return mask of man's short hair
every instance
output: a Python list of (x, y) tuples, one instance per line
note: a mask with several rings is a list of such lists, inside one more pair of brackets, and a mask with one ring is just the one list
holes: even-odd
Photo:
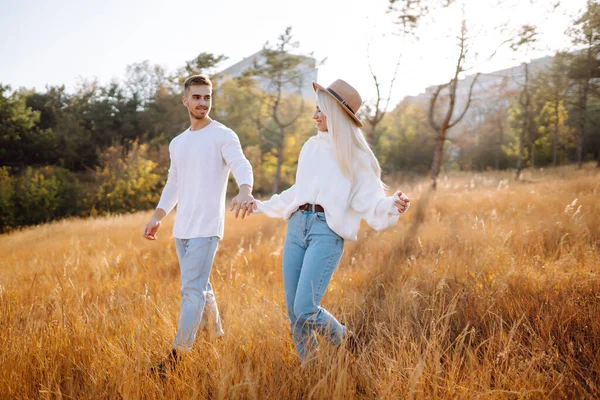
[(197, 75), (193, 75), (189, 77), (185, 80), (184, 87), (184, 93), (187, 93), (190, 87), (194, 85), (203, 85), (208, 86), (212, 88), (212, 83), (208, 76), (201, 74)]

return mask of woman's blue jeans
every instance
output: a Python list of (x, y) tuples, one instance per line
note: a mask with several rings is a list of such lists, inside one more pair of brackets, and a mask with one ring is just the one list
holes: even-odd
[(288, 315), (290, 319), (293, 338), (300, 357), (303, 362), (312, 350), (317, 348), (316, 333), (322, 335), (334, 346), (340, 346), (347, 329), (326, 310), (320, 306), (320, 302), (343, 253), (344, 240), (327, 226), (325, 214), (321, 212), (303, 211), (297, 211), (289, 218), (283, 254), (283, 272), (284, 288)]

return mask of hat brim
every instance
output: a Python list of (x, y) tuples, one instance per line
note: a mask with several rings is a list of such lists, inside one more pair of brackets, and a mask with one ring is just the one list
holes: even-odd
[(361, 121), (359, 120), (357, 116), (348, 109), (334, 96), (329, 92), (326, 88), (314, 81), (312, 83), (313, 88), (316, 92), (319, 90), (323, 91), (336, 101), (341, 107), (353, 120), (358, 127), (362, 127), (363, 125)]

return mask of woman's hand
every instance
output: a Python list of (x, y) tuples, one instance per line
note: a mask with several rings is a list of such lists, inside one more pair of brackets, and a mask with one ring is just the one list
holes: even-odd
[[(238, 208), (239, 214), (243, 220), (246, 217), (251, 215), (257, 208), (256, 201), (253, 197), (252, 200), (242, 202)], [(236, 212), (235, 217), (237, 220), (238, 216), (238, 212)]]
[(393, 195), (394, 201), (394, 205), (397, 209), (399, 213), (400, 214), (401, 214), (405, 213), (408, 209), (410, 205), (410, 199), (403, 192), (399, 191), (398, 191)]

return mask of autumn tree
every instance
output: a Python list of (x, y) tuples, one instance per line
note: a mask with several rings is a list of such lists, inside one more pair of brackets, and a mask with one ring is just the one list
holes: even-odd
[(454, 139), (454, 144), (459, 150), (456, 161), (461, 168), (481, 170), (492, 168), (497, 170), (503, 168), (507, 168), (510, 157), (503, 149), (509, 137), (508, 117), (511, 101), (516, 92), (512, 89), (510, 78), (506, 76), (499, 80), (481, 75), (480, 82), (486, 87), (486, 91), (493, 95), (486, 101), (478, 101), (472, 105), (467, 117), (455, 129), (463, 129)]
[(402, 54), (400, 53), (396, 62), (393, 74), (391, 79), (387, 86), (382, 82), (380, 77), (373, 67), (369, 53), (367, 55), (369, 70), (374, 83), (376, 96), (374, 101), (369, 102), (365, 102), (361, 113), (364, 117), (365, 125), (363, 129), (367, 140), (372, 147), (376, 147), (383, 131), (379, 128), (382, 121), (386, 115), (388, 110), (401, 59)]
[(468, 46), (467, 27), (464, 17), (461, 22), (461, 27), (458, 39), (458, 55), (452, 78), (447, 82), (438, 86), (433, 92), (429, 103), (428, 122), (435, 132), (436, 136), (436, 146), (434, 151), (433, 160), (430, 172), (430, 185), (431, 189), (435, 190), (437, 186), (437, 179), (443, 162), (444, 148), (447, 137), (448, 131), (461, 121), (469, 109), (473, 98), (473, 88), (477, 81), (479, 74), (475, 75), (470, 84), (465, 103), (462, 110), (457, 113), (455, 109), (457, 104), (459, 77), (465, 70), (465, 65), (469, 49)]
[(291, 51), (300, 45), (292, 39), (291, 27), (289, 27), (278, 37), (278, 41), (273, 45), (266, 43), (253, 67), (244, 74), (257, 77), (262, 89), (257, 95), (261, 97), (262, 105), (259, 109), (258, 121), (265, 141), (273, 146), (276, 157), (276, 166), (274, 175), (272, 193), (278, 192), (280, 187), (282, 166), (288, 137), (297, 121), (306, 111), (306, 104), (301, 91), (305, 81), (305, 74), (315, 68), (315, 64), (312, 58), (292, 54)]
[(212, 76), (216, 74), (215, 70), (220, 64), (229, 58), (224, 55), (217, 55), (210, 53), (205, 52), (201, 52), (200, 54), (191, 60), (186, 62), (185, 69), (188, 75), (205, 74)]
[[(535, 136), (532, 121), (531, 106), (530, 67), (528, 62), (523, 62), (523, 76), (521, 82), (521, 90), (518, 96), (518, 103), (521, 108), (519, 115), (521, 119), (521, 127), (518, 142), (519, 147), (516, 172), (516, 177), (519, 178), (524, 167), (524, 156), (526, 139), (529, 143), (530, 157), (531, 166), (535, 166), (535, 147), (533, 144), (535, 140)], [(528, 24), (521, 26), (518, 34), (512, 40), (510, 47), (514, 52), (523, 51), (527, 54), (537, 40), (537, 31), (535, 26)]]
[(387, 13), (391, 15), (397, 28), (396, 35), (400, 37), (401, 48), (397, 50), (398, 54), (391, 79), (387, 85), (383, 82), (381, 76), (374, 70), (369, 53), (367, 57), (369, 69), (374, 84), (376, 96), (374, 101), (366, 103), (362, 112), (365, 122), (365, 131), (366, 137), (371, 146), (376, 146), (383, 132), (379, 127), (381, 123), (387, 114), (392, 94), (396, 80), (402, 57), (402, 47), (405, 42), (409, 40), (418, 40), (418, 28), (420, 27), (422, 20), (435, 10), (448, 7), (457, 1), (455, 0), (389, 0)]
[(40, 119), (40, 112), (28, 107), (26, 103), (26, 93), (12, 92), (9, 86), (0, 85), (0, 165), (22, 170), (27, 166), (36, 164), (47, 159), (47, 152), (55, 150), (55, 135), (51, 128), (41, 129), (37, 125)]
[[(596, 0), (587, 0), (586, 9), (576, 21), (573, 27), (569, 32), (573, 43), (577, 48), (576, 52), (572, 57), (569, 74), (576, 86), (577, 136), (577, 164), (581, 167), (584, 155), (584, 139), (589, 119), (588, 106), (590, 95), (597, 91), (600, 74), (600, 3)], [(598, 155), (598, 164), (600, 167), (600, 149)]]
[(425, 174), (429, 171), (432, 163), (432, 157), (436, 143), (428, 123), (428, 103), (425, 99), (417, 97), (407, 97), (401, 101), (395, 109), (389, 112), (383, 122), (384, 132), (380, 139), (379, 151), (378, 157), (384, 170), (392, 174), (402, 172)]
[(568, 96), (569, 84), (567, 74), (568, 68), (566, 54), (558, 53), (554, 56), (550, 66), (537, 74), (533, 82), (534, 112), (534, 121), (538, 139), (536, 142), (549, 142), (549, 148), (547, 152), (551, 154), (552, 166), (557, 167), (560, 158), (566, 158), (566, 151), (569, 147), (569, 130), (565, 123), (568, 117), (566, 100)]

